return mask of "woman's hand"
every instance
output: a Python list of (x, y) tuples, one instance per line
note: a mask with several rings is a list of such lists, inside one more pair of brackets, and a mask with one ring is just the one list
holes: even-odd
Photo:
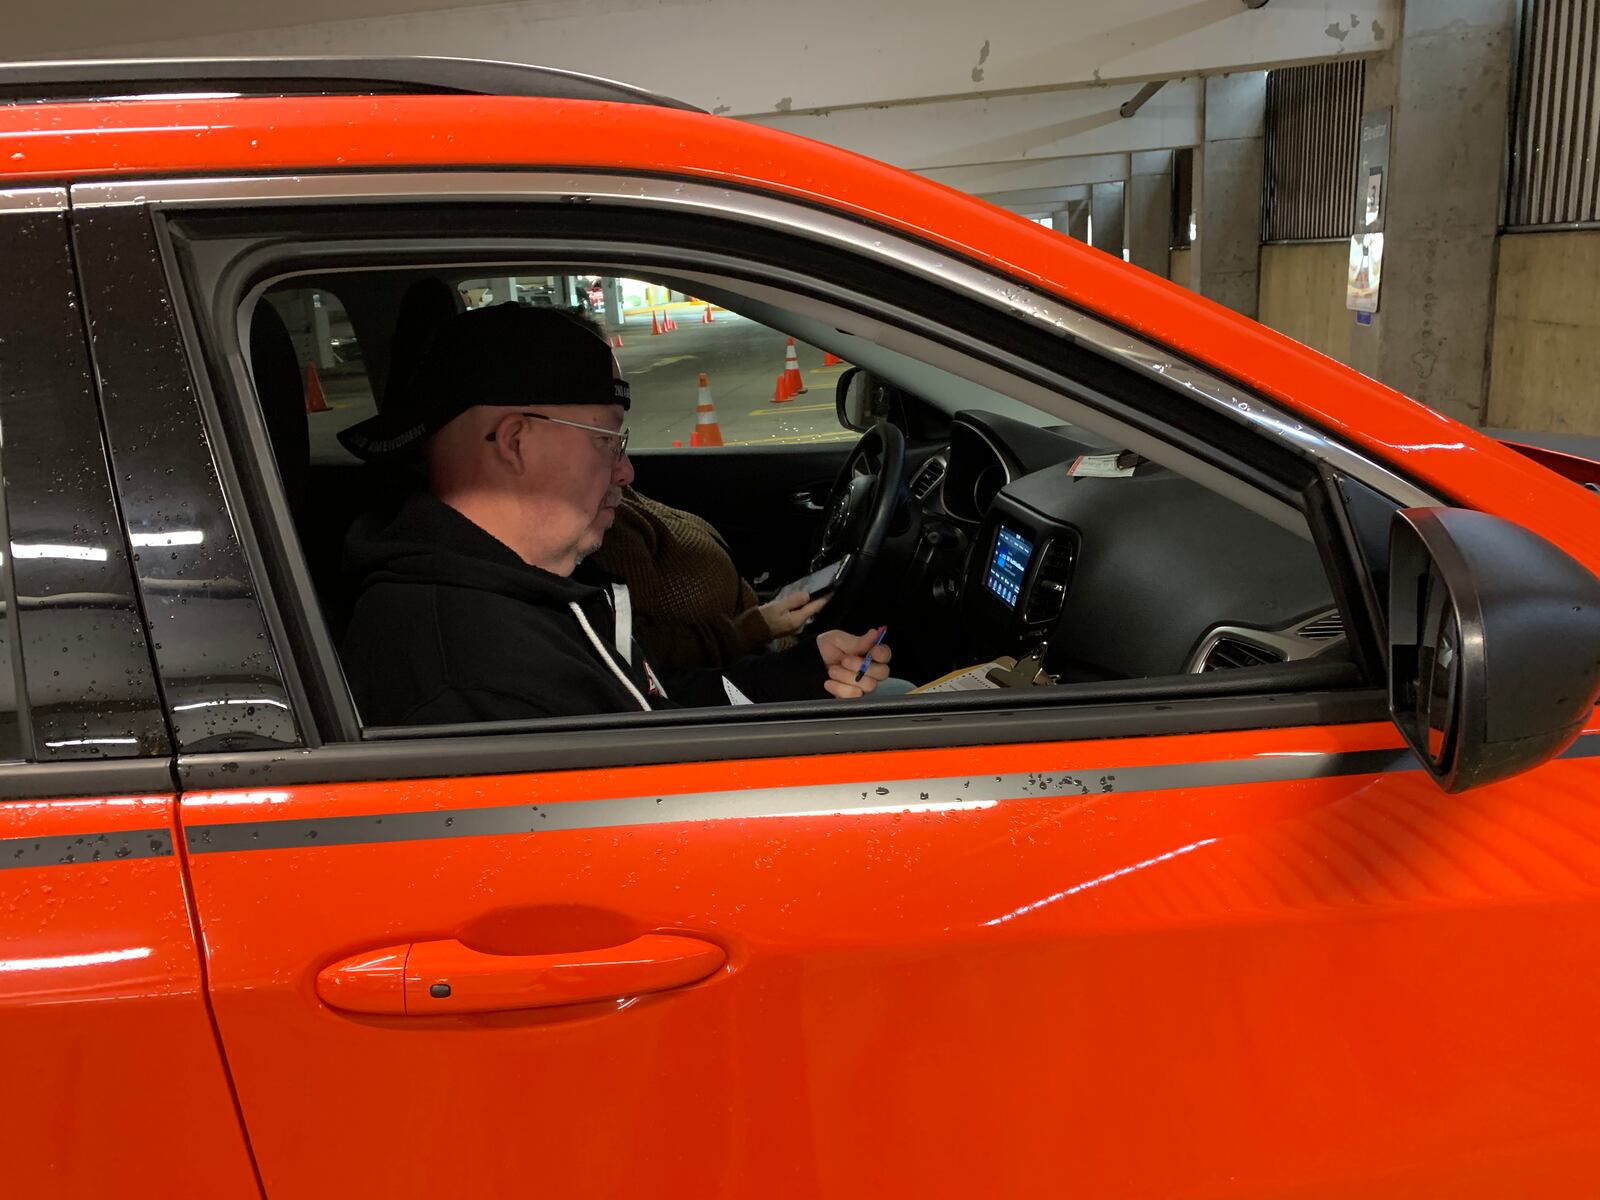
[(825, 596), (813, 601), (806, 592), (796, 592), (760, 605), (760, 611), (773, 639), (796, 634), (827, 604), (829, 597)]

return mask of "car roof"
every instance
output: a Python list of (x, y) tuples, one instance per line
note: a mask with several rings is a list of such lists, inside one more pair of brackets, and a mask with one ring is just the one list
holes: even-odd
[(194, 58), (33, 62), (0, 64), (0, 103), (44, 103), (189, 97), (423, 94), (467, 94), (597, 100), (699, 111), (695, 106), (616, 81), (560, 69), (496, 61), (440, 57), (384, 58), (327, 56), (288, 58)]

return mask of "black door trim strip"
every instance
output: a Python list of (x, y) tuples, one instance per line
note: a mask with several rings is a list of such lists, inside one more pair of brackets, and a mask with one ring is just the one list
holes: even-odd
[(84, 864), (170, 856), (175, 852), (171, 832), (166, 827), (109, 832), (0, 839), (0, 870), (43, 866)]

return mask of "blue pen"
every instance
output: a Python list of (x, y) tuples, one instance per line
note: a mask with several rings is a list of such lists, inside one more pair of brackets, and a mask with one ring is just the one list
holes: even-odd
[(876, 640), (863, 658), (860, 668), (855, 677), (856, 682), (861, 681), (872, 661), (872, 655), (875, 650), (884, 640), (887, 630), (887, 625), (880, 627)]

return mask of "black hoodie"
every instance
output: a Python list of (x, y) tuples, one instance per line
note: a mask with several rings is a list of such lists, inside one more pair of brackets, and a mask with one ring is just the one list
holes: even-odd
[(410, 492), (394, 513), (361, 518), (346, 541), (346, 569), (358, 584), (358, 595), (342, 645), (342, 661), (363, 723), (370, 726), (462, 723), (728, 704), (724, 676), (753, 701), (824, 698), (826, 671), (810, 638), (786, 652), (742, 659), (724, 670), (696, 669), (655, 674), (633, 638), (625, 655), (616, 648), (613, 594), (604, 577), (579, 571), (585, 578), (559, 576), (524, 563), (509, 547), (425, 491)]

